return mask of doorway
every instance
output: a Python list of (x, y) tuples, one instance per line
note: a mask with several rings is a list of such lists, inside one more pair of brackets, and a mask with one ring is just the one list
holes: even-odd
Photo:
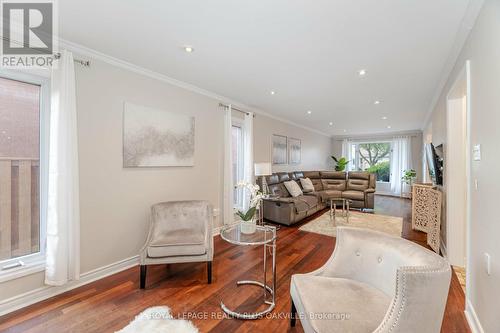
[(459, 73), (447, 96), (446, 127), (447, 125), (447, 143), (445, 149), (445, 177), (446, 199), (446, 223), (445, 227), (446, 237), (446, 256), (453, 267), (465, 293), (467, 294), (467, 266), (468, 232), (470, 219), (469, 215), (470, 211), (469, 203), (470, 191), (469, 175), (470, 171), (470, 141), (469, 137), (470, 129), (470, 64), (467, 60), (465, 66)]

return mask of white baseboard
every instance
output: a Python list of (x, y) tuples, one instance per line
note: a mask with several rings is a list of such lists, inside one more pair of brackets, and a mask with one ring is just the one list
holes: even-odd
[(99, 268), (82, 274), (79, 280), (72, 281), (62, 286), (44, 286), (16, 296), (0, 301), (0, 316), (44, 300), (57, 295), (95, 281), (135, 266), (139, 264), (139, 256), (134, 256)]
[(471, 302), (468, 299), (466, 305), (465, 314), (466, 318), (472, 332), (475, 333), (484, 333), (484, 331), (482, 327), (478, 317)]
[(376, 195), (389, 196), (394, 196), (391, 192), (377, 191), (375, 193)]
[(404, 195), (402, 196), (397, 194), (391, 193), (393, 192), (376, 191), (375, 193), (376, 195), (387, 196), (399, 198), (410, 199), (409, 195)]

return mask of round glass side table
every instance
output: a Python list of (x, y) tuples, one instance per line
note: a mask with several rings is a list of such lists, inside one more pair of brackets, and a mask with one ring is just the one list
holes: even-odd
[(330, 198), (330, 219), (333, 219), (335, 222), (335, 218), (337, 215), (337, 208), (336, 210), (337, 203), (341, 203), (342, 204), (342, 208), (341, 215), (342, 216), (346, 218), (346, 223), (349, 223), (350, 203), (351, 205), (352, 200), (344, 198)]
[[(277, 236), (276, 231), (276, 227), (267, 225), (257, 225), (255, 233), (249, 234), (241, 232), (241, 221), (239, 223), (223, 226), (220, 233), (222, 239), (232, 244), (243, 246), (263, 246), (263, 281), (245, 280), (237, 281), (237, 285), (256, 285), (263, 288), (263, 302), (269, 306), (261, 312), (247, 313), (241, 313), (231, 310), (221, 301), (221, 307), (223, 311), (234, 318), (243, 319), (257, 319), (273, 310), (275, 306), (276, 278), (276, 242)], [(267, 282), (267, 265), (268, 249), (272, 254), (272, 278), (270, 286)]]

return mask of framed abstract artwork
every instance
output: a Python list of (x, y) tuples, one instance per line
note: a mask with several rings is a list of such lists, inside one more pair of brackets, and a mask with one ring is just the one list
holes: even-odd
[(195, 121), (194, 117), (178, 113), (136, 105), (129, 103), (125, 103), (124, 107), (123, 128), (123, 167), (155, 167), (178, 166), (194, 166), (195, 139)]
[(272, 136), (272, 163), (276, 165), (282, 165), (287, 164), (287, 138), (288, 137), (274, 134)]
[(293, 138), (289, 138), (288, 141), (289, 162), (289, 164), (293, 164), (296, 165), (301, 163), (301, 140), (299, 139)]

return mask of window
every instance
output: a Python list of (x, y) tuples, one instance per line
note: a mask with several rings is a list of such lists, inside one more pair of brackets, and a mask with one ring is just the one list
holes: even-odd
[[(232, 147), (233, 179), (233, 184), (235, 185), (243, 179), (244, 168), (243, 135), (243, 129), (242, 124), (237, 121), (233, 121), (232, 132)], [(234, 207), (237, 209), (242, 209), (243, 205), (243, 189), (236, 189), (235, 187), (233, 196), (234, 200)]]
[(391, 142), (360, 142), (356, 143), (352, 143), (350, 149), (351, 149), (352, 163), (350, 169), (358, 171), (366, 171), (374, 173), (377, 175), (377, 181), (382, 182), (390, 182), (391, 173), (390, 169), (392, 149), (391, 146)]
[(45, 145), (48, 141), (46, 128), (48, 112), (48, 90), (47, 79), (32, 75), (16, 74), (0, 72), (0, 279), (35, 266), (41, 266), (45, 249), (45, 239), (44, 206), (45, 195), (42, 190), (45, 186), (45, 170), (46, 152)]

